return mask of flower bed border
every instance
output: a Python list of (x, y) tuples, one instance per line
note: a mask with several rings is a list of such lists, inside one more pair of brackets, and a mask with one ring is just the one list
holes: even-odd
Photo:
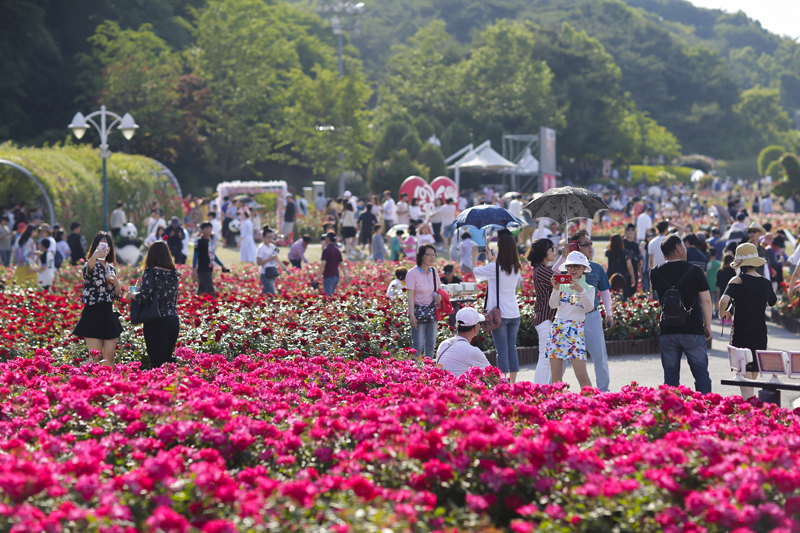
[(800, 319), (783, 314), (778, 308), (771, 308), (771, 321), (791, 332), (796, 334), (800, 333)]

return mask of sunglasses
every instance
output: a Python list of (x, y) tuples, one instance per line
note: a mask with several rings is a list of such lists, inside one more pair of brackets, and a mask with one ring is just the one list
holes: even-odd
[(584, 266), (583, 265), (579, 265), (572, 264), (568, 265), (564, 265), (567, 270), (577, 270)]
[(761, 231), (757, 229), (752, 229), (748, 230), (748, 233), (760, 233)]
[(581, 247), (592, 247), (592, 243), (590, 240), (589, 242), (578, 245)]

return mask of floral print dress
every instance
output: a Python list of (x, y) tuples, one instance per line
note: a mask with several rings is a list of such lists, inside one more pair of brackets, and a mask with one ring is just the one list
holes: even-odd
[(585, 314), (593, 310), (594, 298), (594, 288), (587, 286), (585, 282), (580, 284), (585, 288), (581, 293), (576, 292), (567, 285), (560, 285), (559, 290), (553, 290), (550, 299), (550, 306), (557, 309), (556, 317), (553, 321), (545, 348), (545, 357), (552, 358), (586, 361), (586, 353), (584, 331)]

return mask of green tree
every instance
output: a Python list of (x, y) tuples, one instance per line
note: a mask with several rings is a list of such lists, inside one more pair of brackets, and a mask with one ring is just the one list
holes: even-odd
[[(179, 107), (181, 78), (183, 67), (180, 55), (172, 50), (166, 42), (155, 34), (149, 24), (144, 24), (137, 30), (123, 29), (115, 22), (108, 21), (100, 25), (90, 40), (93, 46), (92, 54), (82, 58), (87, 75), (84, 81), (96, 104), (105, 104), (109, 109), (118, 113), (131, 112), (139, 126), (136, 136), (129, 143), (126, 150), (144, 154), (165, 162), (174, 162), (177, 158), (177, 149), (181, 142), (181, 132), (177, 128), (182, 119), (183, 112)], [(118, 146), (123, 143), (121, 136), (113, 136), (108, 140)]]
[(780, 159), (778, 159), (770, 162), (764, 171), (763, 176), (770, 176), (776, 179), (780, 177), (783, 169)]
[(448, 157), (473, 141), (469, 128), (459, 120), (453, 120), (444, 131), (441, 138), (443, 155), (444, 153)]
[(775, 193), (786, 198), (800, 195), (800, 159), (794, 154), (786, 154), (781, 158), (780, 163), (783, 169), (783, 178), (774, 185), (773, 190)]
[(401, 104), (414, 116), (429, 115), (441, 121), (451, 121), (454, 115), (459, 112), (458, 87), (454, 67), (462, 58), (460, 47), (446, 31), (443, 21), (434, 21), (422, 28), (405, 44), (392, 47), (392, 55), (387, 63), (388, 81), (392, 91), (398, 98)]
[(416, 157), (416, 161), (429, 169), (429, 173), (427, 176), (428, 182), (439, 176), (447, 176), (447, 170), (443, 154), (439, 147), (426, 141)]
[(534, 35), (524, 24), (501, 21), (482, 32), (479, 37), (480, 45), (473, 49), (469, 59), (459, 63), (456, 70), (462, 113), (469, 125), (476, 129), (482, 129), (490, 122), (494, 121), (500, 124), (504, 131), (512, 133), (537, 131), (541, 125), (560, 129), (564, 124), (563, 114), (557, 108), (555, 99), (551, 89), (552, 72), (544, 61), (533, 59), (534, 45)]
[(740, 101), (734, 108), (743, 123), (748, 129), (747, 143), (751, 152), (755, 152), (760, 147), (776, 142), (780, 142), (792, 124), (785, 110), (780, 106), (780, 91), (776, 89), (764, 88), (756, 84), (756, 86), (742, 93)]
[(422, 176), (426, 176), (430, 173), (429, 169), (413, 160), (406, 150), (400, 150), (390, 155), (390, 158), (382, 161), (373, 160), (370, 165), (368, 172), (368, 181), (370, 190), (374, 192), (383, 190), (398, 191), (403, 181), (410, 176), (415, 175)]
[(757, 162), (759, 174), (761, 176), (767, 176), (767, 169), (772, 162), (780, 159), (787, 151), (782, 146), (772, 145), (773, 146), (768, 146), (762, 149), (758, 156)]
[(310, 167), (320, 172), (337, 168), (335, 152), (341, 147), (346, 150), (346, 159), (352, 164), (362, 164), (366, 156), (364, 144), (368, 136), (367, 115), (363, 112), (367, 97), (366, 84), (357, 61), (345, 58), (346, 78), (339, 81), (334, 74), (336, 67), (335, 50), (322, 38), (327, 35), (318, 16), (305, 14), (282, 2), (268, 3), (258, 0), (212, 0), (202, 9), (195, 12), (196, 47), (190, 51), (194, 67), (204, 78), (209, 89), (209, 106), (204, 122), (204, 131), (208, 139), (204, 153), (220, 180), (256, 174), (253, 165), (258, 162), (273, 161)]
[(403, 120), (393, 120), (387, 123), (374, 150), (373, 160), (380, 161), (387, 159), (393, 154), (401, 148), (401, 143), (410, 135), (417, 135), (411, 124)]

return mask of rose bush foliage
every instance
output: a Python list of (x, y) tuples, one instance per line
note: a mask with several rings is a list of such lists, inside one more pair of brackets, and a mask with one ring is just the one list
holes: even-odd
[(620, 393), (568, 392), (564, 385), (492, 384), (496, 369), (474, 370), (458, 378), (431, 364), (388, 358), (307, 357), (283, 350), (239, 356), (233, 360), (180, 348), (178, 366), (143, 372), (137, 363), (110, 368), (56, 364), (46, 351), (0, 364), (0, 531), (156, 531), (181, 532), (286, 531), (498, 531), (628, 531), (645, 532), (800, 531), (800, 420), (795, 413), (775, 407), (681, 389), (625, 387)]

